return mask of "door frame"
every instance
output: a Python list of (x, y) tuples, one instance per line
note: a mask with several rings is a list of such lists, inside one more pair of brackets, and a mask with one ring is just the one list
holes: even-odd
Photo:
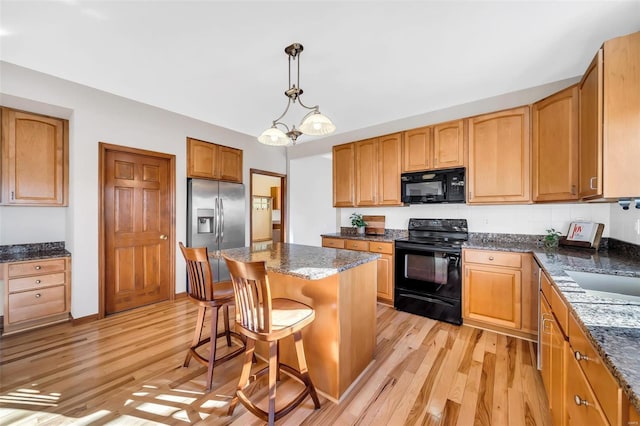
[(249, 223), (250, 227), (249, 238), (249, 244), (252, 245), (253, 227), (253, 206), (252, 202), (253, 198), (253, 178), (254, 174), (264, 175), (274, 177), (280, 178), (281, 213), (281, 238), (283, 242), (287, 242), (287, 238), (288, 234), (287, 229), (287, 214), (286, 216), (287, 208), (286, 198), (287, 190), (287, 175), (258, 169), (250, 168), (249, 197), (250, 203), (249, 208), (250, 214)]
[(105, 318), (106, 288), (106, 271), (105, 267), (106, 261), (106, 253), (105, 220), (104, 215), (105, 199), (104, 199), (106, 176), (105, 177), (107, 151), (112, 151), (142, 155), (154, 157), (162, 159), (169, 160), (168, 180), (171, 217), (170, 218), (169, 240), (170, 244), (169, 251), (170, 260), (169, 265), (169, 301), (175, 301), (175, 268), (176, 244), (175, 240), (176, 236), (176, 188), (175, 169), (176, 159), (175, 155), (140, 149), (131, 147), (115, 145), (103, 142), (99, 142), (99, 155), (98, 174), (99, 182), (98, 219), (99, 223), (98, 236), (98, 241), (99, 249), (98, 258), (99, 274), (98, 278), (99, 292), (99, 306), (98, 319)]

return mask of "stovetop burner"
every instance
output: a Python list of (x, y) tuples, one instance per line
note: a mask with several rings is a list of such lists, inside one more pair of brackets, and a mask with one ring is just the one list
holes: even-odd
[(408, 228), (408, 238), (396, 240), (420, 244), (448, 247), (460, 247), (468, 238), (468, 228), (466, 219), (430, 219), (410, 218)]

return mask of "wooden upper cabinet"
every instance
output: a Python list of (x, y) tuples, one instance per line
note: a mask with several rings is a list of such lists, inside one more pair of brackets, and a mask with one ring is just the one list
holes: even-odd
[(397, 133), (390, 135), (380, 137), (378, 143), (378, 182), (377, 187), (378, 191), (377, 202), (378, 205), (401, 205), (401, 195), (400, 180), (401, 170), (402, 134)]
[(187, 161), (188, 165), (187, 176), (194, 178), (200, 178), (221, 180), (242, 183), (242, 161), (243, 155), (242, 150), (219, 145), (191, 138), (187, 138)]
[(604, 47), (603, 91), (604, 95), (603, 116), (603, 155), (604, 159), (603, 172), (603, 195), (607, 198), (629, 197), (640, 196), (640, 168), (638, 162), (640, 158), (640, 31), (632, 34), (606, 41)]
[(450, 122), (435, 125), (433, 129), (433, 168), (442, 168), (463, 167), (465, 164), (465, 150), (464, 127), (464, 120), (458, 120)]
[(469, 166), (467, 171), (468, 191), (468, 203), (523, 203), (530, 202), (530, 139), (529, 106), (479, 116), (468, 119), (469, 145)]
[(44, 206), (66, 206), (68, 202), (68, 120), (59, 119), (10, 109), (2, 107), (2, 204)]
[(602, 102), (603, 78), (602, 80), (603, 52), (601, 48), (589, 66), (578, 86), (579, 90), (579, 198), (597, 197), (602, 195), (602, 125), (603, 121)]
[(553, 201), (576, 200), (578, 196), (578, 87), (573, 86), (540, 101), (533, 105), (532, 116), (532, 145), (533, 149), (532, 160), (532, 188), (534, 201)]
[(350, 207), (355, 205), (355, 196), (354, 198), (355, 187), (354, 183), (355, 151), (353, 142), (346, 144), (334, 146), (332, 150), (333, 154), (333, 203), (334, 207)]
[(402, 172), (422, 171), (433, 167), (432, 158), (432, 127), (424, 127), (404, 132), (403, 145), (403, 153)]
[(376, 204), (378, 176), (378, 138), (374, 138), (355, 143), (355, 170), (356, 206), (370, 206)]

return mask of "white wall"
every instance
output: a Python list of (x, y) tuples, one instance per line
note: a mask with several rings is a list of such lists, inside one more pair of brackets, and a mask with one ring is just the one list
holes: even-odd
[(333, 208), (332, 191), (332, 154), (320, 155), (291, 160), (289, 164), (289, 217), (289, 235), (288, 242), (293, 243), (317, 246), (321, 246), (321, 239), (320, 234), (336, 232), (337, 219), (336, 214), (338, 209)]
[[(244, 183), (249, 184), (249, 168), (267, 169), (278, 173), (286, 173), (285, 149), (260, 145), (253, 137), (54, 77), (0, 61), (0, 105), (58, 116), (70, 119), (70, 204), (68, 208), (44, 209), (29, 207), (2, 207), (0, 214), (0, 244), (9, 244), (64, 240), (72, 256), (72, 313), (75, 318), (98, 313), (98, 142), (104, 142), (176, 155), (176, 238), (182, 241), (186, 236), (186, 136), (244, 149)], [(176, 292), (184, 292), (186, 288), (183, 258), (177, 252), (176, 260)], [(246, 243), (249, 238), (248, 209), (246, 215)], [(241, 105), (236, 105), (238, 110), (238, 114), (243, 114)], [(246, 189), (247, 205), (250, 192)]]
[(611, 204), (610, 210), (611, 222), (611, 229), (609, 235), (613, 238), (631, 243), (640, 245), (640, 209), (637, 209), (632, 206), (628, 210), (624, 210), (617, 204)]

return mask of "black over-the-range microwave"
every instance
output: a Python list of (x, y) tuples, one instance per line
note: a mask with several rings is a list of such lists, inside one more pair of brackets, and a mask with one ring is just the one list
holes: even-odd
[(465, 203), (465, 168), (457, 168), (455, 169), (439, 170), (431, 171), (404, 173), (401, 176), (401, 184), (402, 202), (410, 204), (439, 203)]

